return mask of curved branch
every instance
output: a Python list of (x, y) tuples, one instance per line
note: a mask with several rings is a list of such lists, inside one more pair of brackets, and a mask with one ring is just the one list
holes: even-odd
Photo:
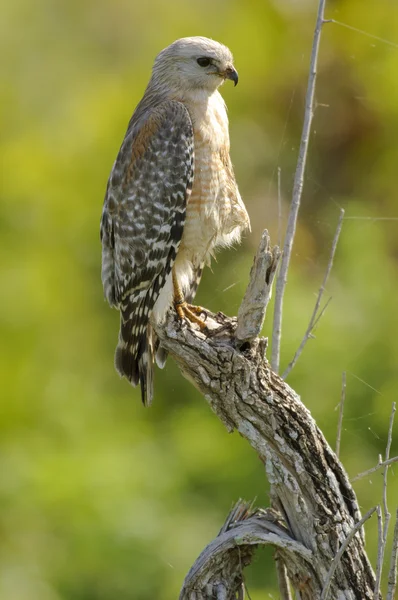
[(300, 543), (292, 539), (278, 517), (273, 511), (254, 510), (245, 502), (239, 501), (228, 516), (226, 522), (217, 537), (203, 550), (186, 577), (180, 596), (180, 600), (210, 600), (236, 597), (243, 585), (243, 568), (250, 564), (255, 548), (261, 545), (272, 545), (278, 548), (294, 564), (303, 562), (310, 568), (312, 552)]

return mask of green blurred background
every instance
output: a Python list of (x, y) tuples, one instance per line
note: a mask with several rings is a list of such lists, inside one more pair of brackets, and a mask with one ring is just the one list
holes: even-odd
[[(185, 574), (203, 547), (215, 536), (234, 501), (241, 496), (268, 505), (268, 488), (262, 464), (238, 434), (228, 435), (199, 394), (184, 380), (170, 359), (164, 372), (157, 370), (154, 407), (144, 411), (137, 391), (118, 378), (112, 366), (119, 316), (104, 303), (100, 278), (99, 221), (107, 178), (131, 114), (146, 85), (155, 54), (178, 37), (201, 34), (222, 41), (232, 49), (240, 76), (239, 86), (225, 85), (222, 92), (229, 106), (232, 152), (237, 178), (252, 221), (252, 232), (239, 248), (223, 252), (204, 277), (197, 301), (211, 309), (236, 314), (245, 287), (252, 258), (263, 227), (268, 227), (277, 242), (277, 168), (281, 168), (284, 224), (288, 210), (302, 124), (304, 98), (316, 8), (315, 1), (296, 0), (108, 1), (17, 0), (3, 7), (0, 25), (2, 190), (0, 204), (1, 294), (0, 597), (9, 600), (167, 600), (176, 599)], [(291, 358), (305, 331), (327, 262), (340, 207), (347, 210), (333, 272), (325, 297), (334, 298), (289, 380), (313, 414), (330, 443), (334, 446), (342, 372), (347, 370), (347, 394), (341, 456), (350, 476), (374, 465), (385, 448), (389, 415), (398, 389), (398, 201), (398, 5), (393, 1), (329, 0), (326, 15), (384, 39), (379, 41), (335, 24), (326, 24), (322, 38), (316, 110), (301, 212), (286, 296), (283, 330), (282, 369)], [(252, 600), (278, 598), (271, 550), (259, 552), (246, 578)], [(363, 512), (381, 500), (381, 472), (354, 484)], [(368, 552), (375, 565), (377, 530), (375, 517), (367, 528)], [(398, 476), (390, 469), (389, 502), (393, 512), (398, 500)], [(391, 453), (398, 454), (397, 433)], [(263, 334), (271, 333), (269, 316)]]

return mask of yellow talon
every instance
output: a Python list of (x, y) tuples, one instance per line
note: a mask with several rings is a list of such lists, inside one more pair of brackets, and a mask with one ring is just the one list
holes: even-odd
[(202, 331), (207, 327), (204, 321), (198, 315), (205, 312), (203, 308), (199, 306), (188, 304), (185, 300), (177, 280), (174, 270), (173, 271), (174, 302), (175, 309), (180, 319), (187, 319), (191, 322), (196, 323)]

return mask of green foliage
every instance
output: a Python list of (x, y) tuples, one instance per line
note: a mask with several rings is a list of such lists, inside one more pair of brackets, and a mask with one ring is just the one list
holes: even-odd
[[(236, 314), (261, 230), (267, 226), (277, 238), (276, 168), (282, 169), (284, 219), (288, 209), (303, 113), (303, 105), (316, 2), (217, 1), (135, 2), (20, 0), (3, 8), (0, 41), (3, 82), (1, 92), (3, 185), (0, 206), (0, 249), (3, 271), (0, 301), (2, 372), (0, 459), (0, 596), (9, 600), (85, 600), (176, 599), (185, 573), (205, 544), (215, 536), (232, 503), (241, 496), (267, 505), (267, 486), (262, 463), (237, 435), (228, 435), (200, 396), (169, 361), (164, 372), (157, 371), (154, 408), (143, 410), (138, 393), (118, 378), (112, 366), (119, 319), (104, 303), (100, 281), (99, 220), (107, 177), (131, 113), (142, 94), (156, 53), (179, 36), (201, 34), (221, 40), (232, 48), (240, 74), (240, 86), (223, 88), (231, 120), (232, 153), (241, 190), (252, 219), (253, 231), (240, 248), (223, 253), (205, 275), (197, 300), (211, 309)], [(398, 217), (396, 189), (398, 154), (395, 133), (398, 129), (398, 48), (334, 24), (326, 24), (322, 38), (316, 111), (301, 216), (287, 290), (283, 331), (282, 366), (290, 360), (305, 331), (326, 264), (340, 205), (349, 217), (362, 217), (345, 221), (328, 293), (334, 298), (289, 380), (314, 415), (330, 443), (334, 445), (342, 371), (347, 371), (347, 396), (341, 458), (351, 476), (373, 465), (385, 448), (389, 415), (398, 385), (397, 253), (398, 221), (377, 219)], [(366, 6), (359, 0), (329, 2), (327, 16), (398, 43), (398, 8), (386, 0)], [(260, 553), (247, 578), (252, 600), (278, 597), (270, 552)], [(380, 501), (382, 476), (378, 473), (355, 484), (363, 512)], [(377, 536), (375, 521), (368, 526), (368, 552), (375, 563)], [(389, 497), (392, 513), (398, 494), (398, 479), (390, 470)], [(271, 334), (270, 314), (263, 333)], [(397, 434), (391, 452), (398, 454)]]

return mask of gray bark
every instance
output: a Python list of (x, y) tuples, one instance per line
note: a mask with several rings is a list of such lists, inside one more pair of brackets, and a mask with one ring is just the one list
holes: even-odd
[[(207, 548), (189, 572), (179, 600), (228, 599), (240, 597), (242, 581), (242, 568), (250, 562), (253, 550), (258, 544), (273, 544), (277, 549), (278, 559), (284, 562), (291, 583), (298, 597), (304, 600), (320, 600), (331, 566), (340, 548), (361, 517), (355, 494), (344, 469), (296, 392), (272, 370), (266, 356), (267, 340), (257, 336), (260, 331), (279, 254), (277, 249), (269, 250), (268, 235), (265, 231), (251, 273), (252, 278), (237, 320), (221, 314), (207, 313), (208, 332), (200, 332), (195, 326), (181, 322), (171, 310), (163, 327), (155, 327), (161, 344), (173, 356), (182, 372), (202, 394), (229, 432), (238, 431), (249, 443), (264, 463), (265, 471), (271, 487), (272, 511), (254, 512), (237, 507), (235, 518), (230, 515), (220, 535)], [(362, 600), (373, 598), (375, 578), (364, 548), (362, 528), (352, 538), (334, 570), (327, 597), (334, 600)]]

